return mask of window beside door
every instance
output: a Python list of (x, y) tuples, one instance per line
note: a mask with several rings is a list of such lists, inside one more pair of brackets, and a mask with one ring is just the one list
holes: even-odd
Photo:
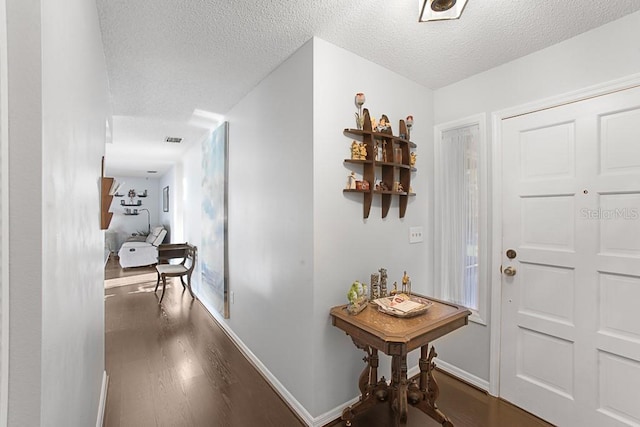
[(434, 181), (435, 197), (435, 260), (436, 296), (441, 299), (465, 306), (472, 310), (471, 320), (486, 325), (487, 267), (489, 263), (487, 237), (487, 159), (484, 132), (484, 114), (453, 123), (437, 126), (435, 130), (435, 177)]

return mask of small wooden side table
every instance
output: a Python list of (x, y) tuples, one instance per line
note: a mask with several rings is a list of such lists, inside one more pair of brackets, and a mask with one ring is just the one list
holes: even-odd
[(189, 243), (170, 243), (168, 244), (160, 244), (158, 247), (158, 264), (168, 264), (170, 259), (180, 258), (184, 258), (189, 247)]
[[(439, 395), (439, 389), (433, 375), (435, 364), (433, 360), (437, 355), (434, 346), (429, 350), (429, 342), (467, 324), (470, 311), (464, 307), (431, 298), (426, 298), (434, 303), (426, 313), (410, 318), (398, 318), (378, 311), (376, 307), (370, 305), (357, 315), (350, 315), (346, 310), (346, 305), (336, 306), (331, 309), (332, 324), (342, 330), (351, 337), (355, 345), (367, 353), (364, 359), (367, 364), (359, 378), (360, 401), (342, 411), (342, 419), (348, 427), (354, 417), (379, 403), (388, 401), (394, 414), (394, 426), (406, 425), (408, 404), (413, 405), (446, 427), (453, 427), (451, 421), (437, 408), (436, 401)], [(407, 353), (421, 347), (419, 383), (407, 380)], [(391, 381), (388, 385), (384, 376), (379, 380), (377, 370), (379, 362), (378, 350), (392, 357)]]

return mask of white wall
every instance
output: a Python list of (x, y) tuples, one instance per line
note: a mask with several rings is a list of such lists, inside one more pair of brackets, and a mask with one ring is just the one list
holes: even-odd
[(557, 95), (626, 76), (640, 71), (640, 49), (638, 45), (638, 34), (640, 30), (640, 12), (637, 12), (563, 42), (435, 91), (435, 124), (442, 123), (484, 111), (489, 112)]
[[(546, 98), (552, 97), (640, 72), (640, 49), (637, 44), (640, 37), (640, 11), (563, 42), (449, 86), (434, 92), (435, 122), (442, 123), (484, 112), (488, 113)], [(447, 361), (485, 380), (489, 381), (489, 327), (472, 324), (456, 335), (438, 341), (440, 355)], [(488, 141), (491, 141), (491, 123), (488, 124)], [(489, 121), (492, 114), (487, 114)]]
[[(111, 204), (110, 211), (114, 214), (107, 233), (115, 233), (117, 236), (117, 252), (124, 241), (134, 233), (141, 232), (146, 232), (148, 228), (148, 221), (150, 221), (151, 228), (160, 224), (160, 213), (162, 210), (162, 198), (159, 178), (128, 177), (126, 176), (114, 176), (115, 180), (122, 184), (117, 194), (123, 194), (123, 197), (114, 197)], [(129, 207), (131, 206), (121, 206), (122, 201), (128, 204), (132, 202), (128, 195), (128, 191), (133, 188), (137, 194), (141, 194), (147, 189), (147, 197), (134, 197), (133, 202), (141, 201), (141, 206)], [(124, 214), (126, 208), (132, 209), (138, 209), (139, 215), (136, 216)], [(144, 208), (149, 210), (149, 215), (144, 211), (139, 210)]]
[(10, 346), (9, 425), (51, 425), (80, 426), (95, 425), (104, 370), (103, 259), (103, 237), (99, 222), (99, 181), (105, 134), (105, 121), (108, 115), (107, 78), (95, 3), (77, 0), (61, 3), (9, 0), (7, 4), (8, 33), (10, 181), (9, 191), (10, 251)]
[[(432, 295), (432, 220), (433, 216), (432, 197), (432, 91), (340, 48), (316, 38), (314, 42), (313, 145), (313, 210), (314, 232), (313, 327), (310, 332), (313, 338), (313, 386), (315, 397), (312, 413), (317, 416), (343, 404), (358, 394), (357, 379), (364, 366), (362, 359), (364, 352), (356, 349), (347, 335), (332, 326), (328, 314), (330, 307), (346, 303), (346, 292), (354, 279), (370, 283), (370, 275), (382, 267), (388, 268), (389, 285), (396, 281), (400, 282), (404, 269), (411, 277), (414, 291)], [(356, 127), (354, 97), (358, 91), (366, 94), (365, 106), (376, 119), (385, 114), (389, 117), (394, 134), (398, 134), (398, 121), (412, 114), (416, 120), (410, 137), (417, 145), (417, 172), (412, 175), (412, 187), (417, 195), (409, 201), (405, 217), (400, 220), (397, 199), (393, 201), (386, 219), (381, 218), (380, 200), (375, 197), (368, 220), (362, 217), (362, 196), (342, 193), (351, 170), (342, 161), (350, 156), (351, 139), (343, 134), (343, 129)], [(424, 226), (425, 243), (409, 244), (409, 226)], [(382, 356), (383, 361), (379, 372), (389, 378), (388, 358)], [(409, 357), (412, 364), (418, 359), (415, 352)]]
[[(175, 202), (176, 211), (182, 210), (183, 221), (181, 225), (182, 231), (182, 239), (172, 240), (174, 242), (188, 242), (199, 247), (201, 246), (201, 239), (200, 232), (201, 228), (202, 204), (202, 179), (203, 175), (202, 166), (202, 141), (192, 145), (184, 155), (181, 161), (176, 167), (176, 179), (180, 181), (182, 185), (176, 185), (176, 191), (170, 191), (170, 203)], [(194, 290), (199, 286), (200, 280), (200, 272), (197, 268), (192, 277)]]
[[(158, 184), (159, 192), (157, 208), (158, 210), (158, 224), (163, 225), (168, 232), (166, 242), (178, 242), (175, 238), (181, 236), (181, 229), (176, 229), (177, 219), (177, 212), (178, 204), (176, 204), (175, 196), (177, 188), (176, 179), (176, 174), (177, 166), (173, 165), (170, 170), (160, 177)], [(163, 212), (163, 189), (168, 186), (169, 188), (169, 212)]]
[[(400, 279), (405, 268), (411, 275), (416, 292), (432, 293), (432, 232), (432, 91), (321, 40), (315, 39), (306, 44), (275, 70), (228, 113), (229, 127), (229, 220), (230, 288), (236, 302), (230, 306), (231, 317), (226, 323), (310, 417), (317, 418), (357, 396), (357, 379), (363, 368), (362, 354), (344, 334), (331, 326), (328, 313), (331, 306), (346, 303), (346, 290), (354, 279), (369, 281), (369, 275), (381, 267), (388, 268), (391, 281)], [(411, 114), (417, 117), (412, 139), (418, 143), (418, 170), (411, 183), (418, 196), (410, 201), (405, 219), (398, 219), (398, 202), (394, 201), (387, 219), (382, 221), (379, 201), (374, 203), (369, 221), (362, 220), (362, 203), (342, 193), (349, 171), (342, 162), (350, 155), (350, 140), (341, 133), (344, 128), (354, 126), (354, 94), (363, 90), (368, 96), (367, 107), (379, 117), (383, 113), (392, 118), (397, 133), (397, 120)], [(201, 149), (193, 146), (181, 161), (185, 239), (199, 244), (201, 186)], [(408, 228), (414, 225), (424, 225), (426, 235), (424, 244), (408, 245)], [(389, 369), (388, 363), (382, 362), (382, 369)]]
[(306, 43), (267, 77), (229, 112), (229, 206), (228, 217), (230, 290), (234, 293), (235, 302), (230, 308), (231, 317), (227, 323), (267, 368), (306, 409), (313, 408), (313, 398), (317, 393), (310, 381), (310, 367), (314, 338), (311, 332), (311, 313), (313, 305), (313, 186), (312, 43)]
[[(40, 426), (41, 378), (42, 290), (42, 207), (40, 199), (42, 192), (42, 142), (41, 31), (40, 2), (23, 2), (19, 0), (7, 0), (8, 77), (9, 164), (13, 167), (9, 170), (9, 263), (10, 308), (8, 425)], [(33, 197), (24, 197), (29, 193)]]
[[(82, 0), (68, 0), (64, 2), (42, 2), (42, 9), (42, 195), (42, 220), (43, 234), (42, 282), (33, 284), (42, 287), (42, 336), (41, 425), (87, 426), (96, 424), (104, 370), (104, 343), (103, 234), (99, 222), (101, 160), (105, 149), (105, 122), (110, 113), (107, 76), (96, 4)], [(31, 263), (38, 265), (37, 254), (32, 246)], [(37, 193), (32, 189), (25, 189), (21, 195)]]
[[(170, 211), (166, 215), (170, 216), (171, 243), (187, 242), (200, 248), (201, 244), (202, 176), (202, 140), (188, 148), (181, 160), (162, 178), (162, 188), (169, 184), (169, 207)], [(201, 272), (198, 261), (192, 276), (192, 289), (198, 297), (201, 281)], [(211, 307), (206, 308), (211, 311)], [(203, 304), (206, 302), (201, 300)]]
[(6, 425), (7, 421), (8, 389), (8, 360), (9, 354), (8, 347), (9, 291), (8, 268), (9, 253), (8, 202), (8, 190), (9, 186), (8, 177), (8, 128), (7, 57), (6, 0), (0, 0), (0, 425)]

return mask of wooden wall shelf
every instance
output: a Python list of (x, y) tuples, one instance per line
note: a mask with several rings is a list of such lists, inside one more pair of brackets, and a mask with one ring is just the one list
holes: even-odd
[[(368, 219), (374, 194), (381, 196), (382, 218), (386, 218), (393, 197), (399, 197), (399, 217), (404, 218), (406, 211), (409, 197), (413, 197), (416, 193), (410, 192), (411, 173), (418, 170), (410, 165), (410, 149), (417, 147), (415, 143), (406, 139), (372, 130), (370, 116), (368, 110), (363, 110), (364, 120), (363, 129), (345, 129), (344, 134), (352, 139), (359, 140), (365, 144), (367, 151), (366, 160), (345, 159), (344, 163), (362, 166), (362, 178), (370, 183), (369, 190), (344, 189), (343, 193), (363, 193), (363, 217)], [(394, 159), (394, 148), (401, 148), (401, 162), (380, 161), (376, 160), (375, 140), (382, 140), (386, 141), (384, 148), (386, 159)], [(403, 191), (375, 190), (375, 184), (381, 180), (389, 188), (393, 189), (395, 181), (401, 184)], [(408, 134), (404, 120), (399, 120), (399, 133), (403, 135)]]
[(101, 230), (105, 230), (108, 229), (113, 215), (113, 213), (109, 211), (110, 207), (113, 197), (110, 193), (112, 187), (114, 182), (114, 178), (110, 177), (101, 177)]

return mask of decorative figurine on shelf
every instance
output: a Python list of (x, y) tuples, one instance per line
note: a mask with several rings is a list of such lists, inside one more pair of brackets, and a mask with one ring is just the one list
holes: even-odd
[(357, 125), (357, 129), (361, 130), (362, 128), (363, 130), (364, 120), (364, 116), (362, 113), (362, 107), (365, 102), (366, 98), (364, 94), (362, 93), (357, 93), (355, 96), (355, 103), (358, 108), (358, 112), (356, 113), (355, 113)]
[(370, 189), (370, 185), (368, 181), (366, 180), (362, 180), (361, 185), (361, 189), (364, 191), (368, 191)]
[(411, 167), (415, 167), (417, 159), (417, 154), (415, 152), (411, 152), (410, 155), (410, 165)]
[(358, 160), (360, 157), (360, 149), (358, 144), (357, 141), (354, 140), (351, 145), (351, 159), (354, 160)]
[(372, 130), (373, 131), (375, 132), (376, 131), (377, 121), (374, 117), (370, 117), (370, 119)]
[(386, 140), (382, 140), (382, 162), (387, 162), (387, 152), (386, 148), (387, 142)]
[(392, 135), (392, 130), (387, 116), (383, 114), (380, 119), (378, 124), (376, 128), (378, 132), (387, 134)]
[(363, 141), (363, 143), (359, 144), (360, 157), (359, 160), (366, 160), (367, 156), (367, 150), (366, 145)]
[(133, 204), (134, 204), (134, 197), (136, 197), (136, 191), (134, 189), (130, 189), (128, 193), (128, 197), (130, 198), (130, 203)]
[(406, 271), (405, 270), (402, 279), (402, 292), (408, 295), (411, 295), (411, 281), (409, 276), (408, 276)]
[(386, 297), (387, 295), (387, 271), (385, 268), (381, 268), (380, 270), (379, 268), (380, 276), (380, 297)]
[(366, 160), (367, 154), (367, 150), (366, 145), (363, 141), (363, 143), (357, 143), (357, 141), (353, 141), (351, 145), (351, 159), (354, 160)]
[(412, 115), (408, 115), (410, 116), (407, 116), (405, 122), (407, 130), (406, 140), (410, 140), (410, 133), (413, 126), (414, 120), (413, 116)]
[(370, 299), (376, 299), (380, 297), (379, 279), (379, 275), (376, 273), (372, 274), (371, 274), (370, 295)]
[(404, 189), (401, 183), (397, 181), (398, 182), (394, 182), (393, 191), (396, 192), (404, 192)]
[(381, 180), (380, 180), (378, 184), (376, 184), (376, 190), (385, 191), (389, 191), (389, 189), (388, 185)]
[(390, 292), (389, 295), (392, 296), (396, 295), (398, 292), (397, 287), (397, 283), (395, 280), (393, 284), (393, 288)]
[(367, 293), (367, 289), (366, 285), (358, 281), (354, 281), (351, 286), (347, 294), (347, 296), (349, 303), (347, 307), (348, 313), (354, 315), (360, 313), (367, 305), (368, 299), (366, 295)]
[(346, 188), (351, 190), (356, 189), (356, 177), (355, 172), (350, 172), (352, 173), (348, 176), (348, 180)]

